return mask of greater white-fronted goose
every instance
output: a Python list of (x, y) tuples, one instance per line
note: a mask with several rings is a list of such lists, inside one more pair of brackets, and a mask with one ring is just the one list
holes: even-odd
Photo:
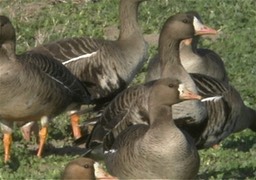
[(0, 16), (0, 99), (0, 117), (1, 129), (4, 134), (4, 139), (5, 163), (10, 159), (10, 148), (12, 141), (12, 127), (14, 121), (34, 121), (41, 120), (42, 128), (39, 133), (40, 139), (39, 149), (37, 155), (41, 156), (44, 143), (45, 143), (47, 132), (48, 120), (53, 118), (67, 109), (72, 109), (83, 104), (90, 103), (90, 96), (86, 89), (75, 76), (70, 73), (68, 69), (59, 62), (45, 56), (38, 54), (26, 54), (18, 56), (15, 53), (16, 44), (15, 29), (7, 16)]
[[(204, 97), (213, 97), (202, 100), (203, 107), (205, 107), (207, 116), (198, 123), (192, 123), (188, 121), (181, 121), (181, 119), (175, 119), (175, 121), (179, 127), (183, 128), (188, 131), (195, 140), (198, 148), (205, 148), (210, 147), (218, 143), (232, 133), (240, 131), (246, 128), (249, 128), (256, 132), (256, 121), (255, 117), (256, 111), (245, 106), (239, 94), (229, 83), (217, 80), (209, 76), (197, 74), (190, 74), (192, 79), (196, 86), (200, 95)], [(137, 100), (134, 92), (133, 94), (129, 94), (124, 98), (117, 98), (106, 107), (87, 142), (87, 148), (93, 148), (95, 144), (100, 143), (104, 135), (103, 131), (105, 130), (105, 133), (115, 127), (119, 123), (120, 119), (125, 120), (126, 118), (131, 119), (134, 117), (143, 119), (143, 114), (148, 114), (148, 108), (145, 102), (139, 98)], [(170, 74), (171, 64), (177, 69), (179, 69), (186, 73), (183, 69), (180, 63), (179, 50), (179, 44), (182, 39), (179, 39), (178, 32), (181, 34), (186, 32), (192, 36), (196, 33), (193, 30), (193, 25), (194, 16), (190, 14), (185, 13), (173, 16), (167, 20), (160, 35), (159, 48), (163, 66), (164, 72), (166, 75)], [(124, 129), (127, 125), (123, 123), (120, 129)], [(176, 29), (178, 29), (175, 34), (170, 33)], [(192, 29), (189, 31), (182, 30), (184, 28)], [(179, 28), (173, 28), (172, 26), (180, 26)], [(181, 37), (189, 38), (189, 35)], [(182, 110), (186, 112), (187, 108)]]
[[(180, 45), (180, 57), (181, 63), (185, 69), (188, 73), (197, 73), (207, 75), (215, 78), (222, 81), (227, 82), (228, 78), (224, 63), (219, 55), (213, 51), (209, 49), (201, 49), (203, 48), (198, 49), (197, 47), (199, 39), (200, 36), (195, 36), (192, 38), (186, 39), (181, 42)], [(148, 70), (146, 76), (146, 82), (154, 79), (158, 79), (160, 74), (160, 71), (159, 54), (157, 54), (149, 61)], [(190, 13), (195, 15), (201, 23), (203, 23), (202, 22), (201, 18), (197, 12), (192, 11)], [(205, 35), (201, 35), (202, 37)]]
[[(214, 98), (207, 98), (201, 101), (206, 109), (208, 115), (203, 119), (194, 123), (195, 122), (184, 121), (184, 124), (179, 124), (179, 127), (185, 128), (195, 140), (198, 148), (208, 148), (218, 143), (232, 133), (240, 131), (246, 128), (249, 128), (255, 131), (255, 126), (256, 122), (255, 117), (255, 110), (252, 109), (245, 106), (238, 92), (227, 82), (218, 80), (214, 78), (201, 74), (190, 74), (193, 82), (199, 94), (208, 97), (210, 96)], [(164, 36), (160, 35), (159, 48), (159, 63), (162, 71), (155, 75), (158, 77), (171, 77), (179, 76), (186, 73), (183, 69), (181, 65), (179, 53), (179, 48), (181, 40), (177, 38), (177, 33), (173, 32), (173, 37), (168, 37), (168, 33), (163, 33), (164, 31), (168, 31), (168, 27), (171, 27), (167, 20), (162, 32)], [(191, 24), (196, 16), (190, 13), (187, 13), (187, 19), (184, 15), (178, 15), (173, 17), (176, 22), (185, 25), (187, 22)], [(173, 113), (175, 118), (175, 106), (173, 106)], [(186, 85), (191, 79), (188, 81), (183, 81), (181, 78), (181, 82), (185, 82)], [(182, 26), (175, 25), (179, 30)], [(185, 112), (190, 108), (184, 108), (183, 111)], [(196, 110), (193, 106), (190, 110)], [(174, 121), (179, 123), (182, 121)], [(169, 31), (172, 32), (171, 28)], [(178, 71), (179, 69), (183, 71)]]
[[(167, 77), (174, 77), (182, 81), (187, 85), (189, 90), (193, 92), (197, 92), (195, 84), (192, 79), (182, 66), (179, 60), (179, 42), (184, 39), (192, 37), (196, 34), (203, 34), (216, 33), (216, 31), (205, 26), (201, 24), (199, 20), (198, 21), (196, 17), (189, 13), (184, 14), (179, 14), (168, 19), (162, 29), (160, 34), (159, 45), (159, 54), (163, 62), (162, 67), (169, 67), (165, 69), (164, 75)], [(104, 132), (104, 129), (107, 130), (114, 128), (120, 119), (127, 119), (125, 118), (135, 119), (131, 117), (140, 117), (143, 111), (147, 114), (148, 110), (146, 103), (142, 101), (138, 98), (138, 100), (130, 95), (126, 95), (125, 99), (114, 100), (119, 102), (118, 106), (114, 103), (110, 103), (103, 112), (102, 116), (99, 121), (95, 126), (90, 137), (87, 140), (86, 148), (89, 148), (88, 151), (101, 141), (107, 131)], [(207, 117), (207, 112), (202, 102), (198, 101), (197, 102), (189, 101), (189, 103), (184, 106), (178, 106), (178, 108), (174, 108), (176, 104), (172, 107), (174, 111), (173, 113), (174, 117), (172, 118), (181, 120), (180, 117), (186, 120), (191, 118), (196, 120), (196, 123), (203, 121)], [(173, 50), (177, 54), (171, 55)], [(173, 67), (170, 67), (171, 63), (173, 64)], [(168, 73), (171, 71), (169, 69), (172, 69), (172, 73)], [(128, 107), (129, 110), (123, 110)], [(175, 113), (180, 113), (177, 115), (175, 117)], [(117, 116), (118, 121), (117, 121), (115, 116)], [(166, 53), (167, 50), (171, 52)]]
[[(54, 58), (60, 61), (82, 82), (87, 83), (89, 91), (93, 99), (99, 99), (95, 101), (98, 106), (105, 102), (110, 101), (116, 94), (125, 89), (142, 67), (147, 58), (147, 45), (144, 39), (137, 20), (139, 4), (146, 0), (120, 0), (119, 12), (120, 30), (119, 38), (115, 41), (99, 39), (94, 39), (86, 37), (66, 39), (61, 40), (33, 48), (31, 52), (40, 53)], [(75, 138), (79, 138), (81, 135), (78, 123), (78, 117), (75, 113), (71, 119), (73, 126), (73, 130)]]
[(238, 132), (248, 128), (255, 132), (256, 132), (256, 111), (253, 109), (245, 105), (239, 93), (230, 83), (217, 80), (211, 77), (198, 74), (191, 74), (192, 78), (196, 84), (199, 94), (203, 96), (211, 96), (214, 98), (206, 98), (202, 100), (207, 109), (208, 115), (206, 119), (202, 122), (198, 124), (187, 124), (179, 125), (182, 129), (186, 130), (190, 135), (194, 137), (198, 149), (208, 148), (213, 146), (219, 143), (228, 136), (232, 133)]
[[(187, 12), (189, 13), (174, 16), (167, 20), (160, 33), (158, 50), (159, 58), (158, 63), (159, 61), (161, 71), (159, 71), (159, 74), (155, 73), (155, 79), (162, 77), (171, 77), (179, 79), (183, 83), (188, 87), (188, 89), (197, 94), (197, 88), (195, 84), (190, 76), (181, 64), (179, 54), (179, 46), (181, 41), (185, 39), (191, 38), (196, 35), (216, 34), (217, 31), (206, 26), (202, 24), (194, 14), (195, 13)], [(186, 101), (173, 105), (173, 119), (182, 119), (189, 122), (194, 123), (200, 123), (206, 118), (207, 114), (205, 107), (202, 102), (198, 101)], [(166, 49), (170, 50), (172, 52), (166, 53)], [(186, 109), (186, 111), (183, 110)]]
[[(128, 89), (120, 96), (124, 98), (128, 95), (131, 99), (131, 96), (136, 96), (136, 100), (142, 99), (147, 104), (148, 112), (141, 112), (141, 116), (131, 116), (124, 121), (124, 117), (118, 115), (114, 117), (114, 121), (118, 121), (128, 126), (125, 129), (120, 131), (121, 124), (119, 124), (108, 133), (104, 140), (104, 151), (106, 167), (110, 174), (122, 179), (188, 179), (195, 178), (198, 172), (200, 161), (198, 153), (192, 138), (188, 135), (184, 133), (177, 127), (172, 119), (172, 113), (171, 106), (175, 103), (188, 99), (200, 99), (201, 97), (189, 91), (181, 84), (176, 80), (168, 78), (158, 80), (133, 88)], [(114, 100), (117, 105), (118, 101)], [(143, 123), (141, 121), (143, 117)], [(129, 111), (129, 109), (124, 110)]]
[(99, 163), (94, 161), (93, 159), (80, 157), (71, 161), (66, 165), (64, 170), (61, 175), (61, 179), (64, 180), (69, 180), (74, 179), (72, 180), (83, 179), (88, 179), (92, 180), (101, 179), (117, 179), (109, 174), (105, 171), (103, 169), (99, 164)]

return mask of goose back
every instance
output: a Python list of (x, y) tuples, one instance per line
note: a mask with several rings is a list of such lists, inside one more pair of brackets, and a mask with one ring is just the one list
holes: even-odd
[[(90, 149), (94, 149), (98, 144), (102, 142), (105, 136), (108, 132), (114, 128), (113, 135), (114, 133), (115, 137), (127, 127), (131, 125), (130, 119), (134, 119), (133, 124), (148, 124), (148, 98), (150, 90), (150, 86), (152, 86), (153, 82), (150, 82), (142, 85), (133, 86), (126, 89), (117, 95), (104, 109), (100, 117), (96, 120), (97, 122), (92, 131), (92, 132), (87, 140), (86, 147)], [(112, 140), (109, 141), (112, 143)]]
[(10, 147), (12, 140), (11, 136), (12, 132), (13, 121), (20, 121), (24, 122), (41, 120), (43, 132), (40, 135), (40, 144), (38, 154), (40, 157), (47, 133), (47, 128), (48, 120), (56, 116), (69, 108), (73, 109), (82, 104), (90, 103), (90, 96), (87, 90), (75, 76), (70, 73), (68, 69), (56, 60), (50, 58), (40, 54), (26, 54), (17, 56), (15, 50), (16, 45), (15, 30), (9, 19), (5, 16), (0, 16), (0, 96), (0, 105), (1, 129), (4, 133), (5, 163), (10, 159)]
[(130, 1), (120, 0), (119, 12), (120, 16), (120, 34), (118, 40), (114, 41), (110, 41), (101, 39), (95, 39), (86, 37), (66, 39), (47, 44), (31, 49), (31, 52), (35, 52), (50, 56), (62, 62), (78, 79), (86, 84), (93, 98), (102, 98), (115, 95), (123, 89), (130, 83), (137, 73), (142, 68), (147, 56), (147, 46), (137, 21), (138, 7), (142, 0), (132, 0)]
[(207, 108), (208, 115), (205, 122), (195, 125), (187, 125), (182, 127), (192, 136), (196, 139), (196, 144), (199, 149), (206, 148), (210, 147), (218, 143), (228, 136), (232, 133), (238, 132), (247, 128), (254, 130), (256, 120), (255, 119), (255, 115), (256, 111), (246, 106), (237, 90), (233, 86), (228, 83), (225, 83), (208, 76), (204, 76), (200, 74), (190, 74), (197, 85), (199, 94), (206, 97), (213, 96), (213, 98), (207, 98), (203, 100), (203, 102)]
[(196, 45), (193, 45), (195, 40), (192, 40), (192, 45), (183, 45), (183, 47), (181, 47), (181, 60), (182, 64), (186, 70), (190, 73), (197, 73), (202, 74), (213, 77), (219, 80), (226, 82), (228, 81), (228, 76), (225, 67), (224, 63), (219, 55), (213, 51), (209, 49), (202, 49), (204, 48), (197, 49)]
[[(88, 92), (84, 86), (67, 70), (67, 68), (60, 63), (42, 55), (37, 54), (29, 54), (18, 56), (15, 53), (15, 31), (9, 19), (4, 16), (0, 16), (1, 23), (3, 23), (0, 37), (2, 45), (0, 51), (0, 70), (1, 68), (0, 79), (1, 86), (0, 91), (1, 103), (1, 108), (0, 112), (2, 118), (14, 119), (32, 116), (32, 114), (37, 114), (40, 116), (45, 113), (55, 115), (60, 113), (65, 108), (73, 103), (77, 103), (77, 104), (89, 102), (90, 100)], [(17, 111), (13, 114), (13, 107)], [(49, 107), (57, 107), (59, 108), (47, 108)], [(62, 97), (66, 95), (66, 99)]]
[[(189, 90), (196, 91), (196, 87), (193, 81), (189, 75), (184, 69), (180, 63), (179, 58), (179, 43), (183, 38), (187, 38), (193, 36), (195, 32), (192, 23), (194, 17), (189, 14), (179, 14), (174, 17), (169, 18), (164, 25), (160, 35), (159, 44), (159, 54), (164, 60), (159, 61), (163, 69), (163, 73), (162, 77), (167, 77), (174, 76), (171, 78), (176, 78), (180, 80), (185, 83)], [(148, 92), (144, 92), (139, 89), (144, 89), (144, 87), (140, 85), (138, 91), (126, 91), (122, 92), (119, 96), (106, 107), (100, 119), (100, 123), (107, 128), (111, 129), (116, 126), (114, 134), (119, 132), (119, 128), (123, 130), (122, 126), (126, 127), (130, 124), (126, 122), (126, 116), (127, 119), (132, 118), (139, 120), (145, 123), (143, 119), (147, 119), (148, 113), (147, 101), (144, 101), (144, 98), (137, 98), (141, 95), (136, 94), (136, 98), (126, 94), (130, 93), (135, 94), (135, 92), (143, 92), (140, 94), (144, 97), (148, 96)], [(200, 122), (205, 119), (207, 113), (205, 107), (200, 101), (194, 102), (191, 101), (185, 105), (187, 106), (181, 105), (175, 108), (176, 103), (173, 107), (173, 118), (177, 119), (181, 118), (187, 120), (192, 118), (196, 121)], [(180, 21), (184, 19), (189, 19), (190, 24), (185, 24), (185, 34), (177, 35), (178, 32), (181, 32), (179, 27), (176, 26), (176, 21), (175, 17)], [(120, 121), (118, 122), (114, 121), (116, 116)], [(171, 74), (170, 69), (174, 70)], [(174, 30), (175, 34), (171, 33)], [(184, 113), (184, 109), (186, 109), (185, 114)], [(172, 41), (169, 39), (175, 39)], [(170, 53), (171, 50), (174, 53)], [(110, 118), (111, 122), (108, 122)], [(144, 85), (146, 88), (147, 84)], [(113, 121), (114, 127), (112, 124)], [(148, 82), (149, 84), (152, 82)]]

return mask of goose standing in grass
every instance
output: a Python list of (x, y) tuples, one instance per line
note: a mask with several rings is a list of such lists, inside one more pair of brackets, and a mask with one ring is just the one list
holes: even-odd
[[(183, 66), (188, 73), (197, 73), (207, 75), (215, 78), (221, 81), (228, 82), (228, 78), (224, 63), (220, 56), (212, 50), (208, 49), (197, 48), (198, 43), (199, 39), (200, 36), (195, 36), (192, 38), (186, 39), (181, 42), (180, 45), (180, 58), (182, 66)], [(159, 54), (156, 54), (149, 62), (148, 69), (145, 80), (147, 82), (151, 80), (158, 79), (160, 74)], [(198, 19), (201, 23), (203, 23), (202, 22), (201, 18), (197, 12), (191, 11), (190, 13), (194, 14)], [(205, 35), (201, 35), (202, 37)]]
[[(163, 68), (167, 65), (169, 58), (174, 65), (172, 69), (173, 77), (180, 80), (184, 81), (188, 86), (188, 90), (196, 92), (196, 87), (192, 79), (179, 62), (179, 47), (173, 46), (174, 42), (178, 44), (181, 40), (193, 37), (196, 34), (206, 34), (215, 33), (216, 31), (208, 27), (203, 25), (198, 21), (196, 17), (189, 13), (179, 14), (168, 19), (162, 29), (159, 40), (159, 54), (163, 61)], [(105, 134), (119, 123), (119, 121), (126, 121), (126, 119), (138, 119), (140, 118), (142, 122), (144, 117), (148, 112), (147, 102), (144, 102), (140, 97), (141, 95), (131, 95), (125, 95), (125, 98), (117, 98), (106, 107), (98, 121), (87, 140), (86, 146), (89, 152), (96, 147), (95, 146), (102, 142), (102, 140)], [(182, 112), (184, 112), (184, 109), (191, 110), (196, 111), (192, 107), (200, 108), (203, 103), (190, 101), (191, 106), (190, 108), (182, 108)], [(166, 72), (171, 77), (169, 74), (169, 68)], [(172, 56), (174, 50), (176, 54)], [(89, 154), (93, 155), (95, 151)], [(203, 110), (204, 106), (199, 110)], [(207, 113), (205, 108), (206, 111), (202, 113)]]
[[(207, 116), (199, 123), (192, 123), (178, 119), (174, 119), (176, 124), (183, 129), (188, 131), (190, 135), (194, 138), (197, 148), (208, 148), (218, 143), (232, 133), (240, 131), (244, 129), (249, 128), (256, 132), (256, 114), (255, 110), (245, 106), (239, 94), (229, 83), (217, 80), (208, 76), (200, 74), (190, 74), (200, 95), (203, 97), (214, 97), (201, 100), (206, 109)], [(136, 91), (131, 91), (134, 93), (119, 95), (106, 107), (94, 128), (91, 135), (87, 140), (87, 152), (93, 152), (89, 155), (93, 154), (95, 146), (101, 143), (106, 133), (114, 128), (121, 131), (127, 127), (126, 119), (139, 119), (143, 122), (148, 113), (148, 109), (147, 104)], [(159, 45), (159, 53), (162, 60), (164, 75), (167, 76), (170, 74), (171, 64), (176, 68), (175, 73), (179, 69), (184, 72), (180, 62), (179, 49), (179, 43), (183, 40), (182, 37), (185, 39), (189, 38), (198, 33), (193, 24), (195, 17), (189, 13), (181, 13), (169, 18), (164, 25), (160, 35)], [(140, 94), (145, 94), (146, 97), (147, 92), (143, 92)], [(207, 29), (211, 32), (213, 30)], [(188, 109), (184, 109), (185, 112)]]
[(82, 104), (90, 103), (90, 96), (86, 89), (75, 76), (70, 73), (68, 69), (59, 62), (45, 56), (38, 54), (26, 54), (17, 56), (15, 53), (16, 43), (15, 29), (7, 16), (0, 16), (0, 96), (0, 118), (1, 129), (4, 134), (3, 141), (5, 155), (4, 159), (6, 163), (10, 158), (10, 151), (12, 140), (12, 134), (13, 122), (18, 121), (34, 121), (41, 120), (42, 127), (39, 133), (39, 149), (37, 155), (41, 156), (44, 144), (46, 140), (48, 121), (61, 113), (67, 109), (73, 109)]
[[(179, 81), (168, 78), (147, 83), (136, 88), (127, 89), (126, 93), (124, 94), (133, 96), (140, 92), (140, 97), (136, 96), (136, 100), (143, 99), (147, 102), (148, 112), (144, 114), (144, 122), (140, 122), (142, 117), (135, 117), (126, 118), (126, 122), (127, 128), (122, 131), (117, 127), (122, 125), (123, 121), (122, 117), (115, 116), (115, 119), (121, 122), (107, 134), (104, 140), (104, 151), (106, 166), (107, 170), (113, 175), (123, 179), (145, 179), (168, 179), (188, 179), (195, 178), (198, 172), (200, 161), (198, 153), (192, 138), (177, 127), (172, 119), (172, 113), (171, 106), (175, 103), (188, 99), (200, 99), (201, 97), (187, 90)], [(143, 90), (147, 93), (143, 93), (137, 90)], [(115, 103), (119, 104), (116, 100)]]
[[(120, 31), (119, 38), (115, 41), (99, 39), (94, 39), (86, 37), (66, 39), (61, 40), (51, 43), (39, 46), (31, 50), (31, 52), (40, 53), (54, 58), (60, 61), (82, 82), (86, 83), (87, 87), (89, 85), (88, 89), (97, 106), (100, 106), (106, 102), (110, 101), (116, 94), (126, 88), (143, 66), (143, 65), (147, 58), (147, 45), (144, 39), (137, 20), (139, 4), (146, 0), (120, 0), (119, 10), (120, 22)], [(76, 112), (71, 117), (73, 131), (75, 138), (79, 138), (81, 135), (78, 124), (79, 118)]]
[(61, 175), (61, 179), (64, 180), (68, 180), (75, 179), (73, 180), (82, 179), (88, 179), (92, 180), (99, 179), (118, 179), (114, 177), (105, 172), (102, 167), (100, 167), (99, 163), (94, 161), (93, 159), (80, 157), (81, 158), (77, 158), (71, 161), (66, 165), (64, 170), (62, 174)]

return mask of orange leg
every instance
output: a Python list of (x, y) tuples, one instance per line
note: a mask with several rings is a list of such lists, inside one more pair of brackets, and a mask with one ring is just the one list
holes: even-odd
[(76, 113), (75, 113), (70, 116), (71, 118), (71, 122), (74, 138), (76, 139), (80, 138), (82, 135), (81, 136), (81, 131), (79, 125), (80, 118), (78, 114)]
[(43, 126), (39, 132), (39, 147), (38, 151), (37, 156), (40, 157), (42, 156), (42, 152), (44, 147), (44, 143), (45, 144), (48, 132), (48, 128), (49, 127), (45, 126), (44, 127)]
[(3, 141), (4, 145), (4, 153), (5, 151), (4, 161), (5, 163), (10, 160), (10, 152), (12, 141), (12, 134), (10, 134), (4, 133)]

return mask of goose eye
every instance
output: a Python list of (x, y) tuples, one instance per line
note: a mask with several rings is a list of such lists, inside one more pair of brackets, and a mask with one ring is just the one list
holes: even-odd
[(175, 86), (172, 84), (167, 85), (171, 88), (173, 88)]
[(90, 167), (87, 163), (86, 165), (85, 163), (84, 168), (89, 168)]
[(183, 19), (182, 22), (186, 24), (190, 22), (189, 21), (188, 19)]

